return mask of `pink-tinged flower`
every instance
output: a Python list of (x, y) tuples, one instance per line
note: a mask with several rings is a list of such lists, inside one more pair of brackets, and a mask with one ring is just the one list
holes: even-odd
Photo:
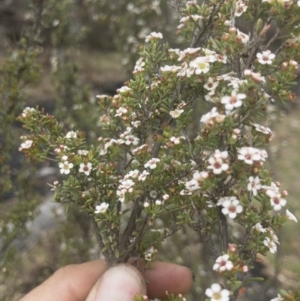
[(160, 162), (160, 159), (156, 158), (153, 158), (151, 159), (147, 162), (144, 164), (145, 169), (146, 168), (155, 169), (157, 167), (157, 163)]
[(223, 272), (227, 270), (232, 270), (233, 266), (233, 263), (229, 260), (229, 256), (228, 254), (224, 254), (224, 255), (218, 257), (216, 260), (215, 264), (213, 266), (213, 270), (215, 270), (219, 272)]
[(86, 175), (90, 175), (90, 173), (92, 169), (92, 163), (88, 162), (89, 163), (84, 164), (86, 163), (81, 163), (80, 165), (79, 172), (85, 173)]
[(242, 106), (243, 102), (241, 101), (246, 98), (246, 95), (241, 93), (237, 93), (234, 89), (231, 94), (231, 96), (226, 96), (222, 97), (221, 102), (223, 104), (225, 104), (225, 108), (227, 111), (231, 111), (238, 107)]
[(261, 151), (258, 149), (251, 147), (243, 147), (238, 149), (238, 160), (244, 161), (247, 164), (251, 165), (255, 162), (253, 161), (260, 161), (263, 159), (261, 155)]
[(216, 150), (214, 154), (210, 157), (208, 161), (210, 165), (207, 168), (212, 170), (214, 174), (220, 174), (224, 171), (228, 170), (229, 166), (227, 163), (224, 163), (223, 159), (226, 159), (228, 156), (228, 152), (226, 151), (221, 152), (218, 150)]
[(146, 35), (145, 41), (146, 43), (152, 40), (163, 39), (163, 37), (162, 33), (158, 32), (154, 32), (150, 33), (147, 37)]
[(177, 109), (173, 111), (170, 111), (169, 115), (170, 114), (173, 119), (174, 117), (174, 119), (179, 117), (184, 111), (183, 109)]
[(289, 220), (293, 220), (293, 221), (297, 222), (297, 219), (295, 215), (291, 213), (287, 208), (286, 210), (286, 216)]
[(257, 124), (253, 124), (254, 127), (256, 131), (260, 132), (267, 135), (272, 135), (272, 132), (270, 128), (262, 126), (262, 125)]
[(230, 293), (231, 292), (226, 289), (222, 289), (222, 288), (219, 284), (215, 283), (211, 285), (211, 288), (207, 288), (205, 292), (206, 296), (210, 297), (210, 301), (229, 301), (229, 297)]
[(63, 174), (68, 174), (70, 173), (70, 169), (73, 168), (73, 163), (69, 163), (68, 161), (64, 161), (64, 162), (59, 163), (60, 173)]
[(256, 196), (257, 194), (257, 190), (259, 190), (261, 188), (260, 181), (259, 177), (257, 175), (255, 178), (252, 176), (250, 176), (248, 180), (249, 180), (247, 187), (247, 190), (253, 193), (253, 196)]
[(21, 143), (20, 148), (19, 150), (21, 151), (23, 149), (27, 149), (31, 148), (31, 147), (33, 143), (33, 141), (31, 140), (26, 140), (25, 142)]
[(69, 139), (73, 139), (77, 138), (77, 133), (73, 131), (69, 131), (66, 135), (66, 138)]
[(197, 57), (197, 58), (190, 62), (189, 66), (195, 70), (195, 74), (199, 75), (200, 74), (209, 72), (210, 68), (210, 65), (206, 57)]
[(264, 245), (268, 247), (271, 253), (276, 253), (277, 249), (277, 246), (275, 242), (268, 237), (266, 237), (264, 241), (263, 240)]
[(119, 116), (123, 116), (122, 115), (127, 113), (128, 111), (126, 108), (122, 107), (121, 107), (117, 109), (116, 112), (115, 117)]
[(218, 202), (218, 205), (223, 205), (222, 212), (224, 215), (228, 215), (230, 219), (231, 218), (234, 219), (237, 215), (237, 214), (242, 212), (243, 211), (243, 207), (239, 204), (239, 200), (234, 197), (223, 197), (225, 198), (221, 198)]
[(259, 63), (264, 65), (265, 64), (270, 64), (268, 65), (272, 64), (273, 61), (275, 57), (275, 54), (271, 53), (271, 51), (270, 50), (266, 50), (261, 53), (257, 53), (256, 57), (257, 57)]
[(109, 204), (105, 202), (100, 203), (102, 204), (96, 206), (95, 213), (97, 214), (101, 213), (105, 213), (107, 210), (109, 206)]
[(138, 180), (141, 181), (145, 181), (147, 177), (149, 174), (149, 172), (145, 170), (138, 176)]

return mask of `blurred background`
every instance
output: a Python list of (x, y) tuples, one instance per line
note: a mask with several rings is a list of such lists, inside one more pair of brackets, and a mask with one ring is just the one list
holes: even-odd
[[(44, 280), (61, 266), (95, 259), (101, 256), (88, 217), (73, 206), (66, 208), (54, 202), (49, 184), (60, 178), (56, 162), (30, 162), (19, 153), (20, 136), (26, 134), (16, 120), (26, 106), (36, 106), (55, 116), (66, 129), (84, 130), (91, 144), (101, 135), (96, 98), (97, 94), (112, 94), (130, 78), (139, 48), (148, 34), (153, 31), (160, 31), (173, 47), (180, 47), (183, 41), (175, 34), (179, 16), (167, 1), (159, 0), (0, 0), (0, 184), (0, 300), (11, 301), (17, 300)], [(273, 106), (267, 113), (267, 123), (275, 133), (269, 152), (269, 164), (274, 176), (289, 193), (287, 208), (300, 219), (299, 199), (300, 191), (300, 109), (298, 104), (299, 80), (294, 89), (298, 96), (296, 101), (283, 106)], [(279, 288), (296, 289), (300, 279), (300, 225), (292, 222), (278, 233), (281, 243), (276, 254), (267, 258), (260, 256), (251, 273), (264, 279), (260, 284), (251, 285), (239, 300), (267, 301), (276, 295)], [(189, 229), (184, 229), (164, 243), (157, 259), (180, 263), (190, 267), (195, 275), (195, 282), (187, 300), (198, 300), (216, 276), (211, 272), (212, 260), (209, 248)], [(195, 122), (199, 122), (203, 109), (198, 108)], [(250, 24), (240, 19), (240, 28), (247, 28)], [(238, 238), (241, 234), (237, 228), (233, 234)]]

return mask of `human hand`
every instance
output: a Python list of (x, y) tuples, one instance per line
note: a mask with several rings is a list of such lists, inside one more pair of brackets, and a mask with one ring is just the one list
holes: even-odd
[(192, 273), (188, 268), (170, 263), (158, 262), (153, 263), (153, 268), (146, 270), (142, 273), (136, 269), (133, 265), (127, 264), (122, 264), (109, 268), (104, 260), (97, 260), (81, 264), (71, 265), (61, 268), (57, 271), (48, 279), (39, 286), (24, 297), (19, 301), (103, 301), (132, 301), (136, 294), (144, 294), (151, 298), (163, 298), (166, 291), (175, 294), (184, 293), (188, 291), (192, 283)]

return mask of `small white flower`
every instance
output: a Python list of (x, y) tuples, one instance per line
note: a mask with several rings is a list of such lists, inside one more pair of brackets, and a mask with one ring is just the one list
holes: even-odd
[(130, 171), (127, 175), (124, 176), (124, 179), (127, 179), (131, 177), (132, 178), (137, 178), (139, 174), (139, 172), (137, 169), (135, 170)]
[(186, 190), (190, 191), (194, 191), (200, 188), (198, 181), (194, 179), (191, 180), (185, 183), (185, 186)]
[(31, 147), (33, 143), (33, 141), (31, 140), (26, 140), (25, 142), (21, 143), (20, 148), (20, 150), (24, 149), (28, 149), (31, 148)]
[(145, 41), (146, 43), (152, 40), (161, 39), (163, 39), (163, 37), (162, 33), (157, 32), (154, 32), (150, 33), (147, 37), (146, 35)]
[(212, 77), (209, 77), (208, 80), (204, 86), (203, 86), (206, 90), (213, 91), (216, 89), (219, 83), (218, 81), (214, 81)]
[(151, 169), (155, 169), (157, 167), (157, 163), (160, 162), (160, 159), (156, 158), (153, 158), (151, 159), (143, 165), (145, 166), (143, 167), (147, 168), (149, 167)]
[(147, 177), (149, 174), (149, 172), (145, 170), (138, 176), (138, 180), (141, 181), (145, 181)]
[(66, 135), (66, 138), (69, 139), (73, 139), (77, 138), (77, 133), (73, 131), (69, 131)]
[(223, 162), (223, 159), (225, 159), (228, 157), (228, 153), (227, 151), (221, 152), (218, 150), (216, 150), (214, 154), (210, 157), (208, 161), (210, 165), (207, 168), (212, 170), (214, 174), (220, 174), (224, 171), (228, 170), (229, 166), (228, 164)]
[(125, 138), (125, 144), (128, 145), (138, 145), (139, 141), (139, 138), (138, 138), (133, 135), (127, 135)]
[(169, 199), (169, 195), (167, 194), (165, 194), (162, 196), (163, 200), (168, 200)]
[(122, 189), (129, 190), (133, 185), (134, 187), (135, 182), (130, 179), (122, 179), (118, 182), (120, 182), (119, 188)]
[(197, 57), (197, 58), (190, 62), (189, 66), (195, 69), (194, 73), (198, 75), (200, 74), (209, 72), (210, 68), (210, 64), (209, 63), (205, 57)]
[(166, 65), (161, 67), (160, 68), (161, 72), (165, 73), (169, 72), (171, 73), (175, 73), (179, 71), (180, 69), (181, 71), (181, 67), (179, 66), (174, 66)]
[(211, 288), (207, 288), (205, 292), (206, 296), (210, 297), (210, 301), (229, 301), (229, 297), (230, 293), (231, 292), (226, 289), (222, 289), (222, 288), (219, 284), (215, 283), (211, 285)]
[(127, 191), (126, 189), (120, 189), (119, 191), (119, 188), (116, 192), (117, 195), (119, 199), (118, 198), (119, 202), (124, 202), (125, 198), (125, 195)]
[(116, 112), (115, 117), (119, 116), (123, 116), (122, 115), (127, 113), (128, 111), (126, 108), (122, 107), (121, 107), (117, 109)]
[(101, 213), (105, 213), (107, 210), (109, 206), (109, 204), (105, 202), (100, 203), (102, 204), (96, 206), (95, 213), (97, 214)]
[(272, 135), (272, 132), (270, 128), (262, 126), (262, 125), (257, 124), (253, 124), (253, 127), (254, 125), (256, 131), (260, 132), (267, 135)]
[(59, 163), (60, 173), (63, 174), (68, 174), (70, 173), (70, 169), (73, 168), (73, 163), (69, 163), (68, 161), (63, 161), (65, 162), (61, 162)]
[(263, 240), (264, 245), (268, 247), (271, 253), (276, 253), (277, 250), (277, 246), (275, 242), (273, 241), (268, 237), (266, 237), (264, 241)]
[(259, 177), (257, 175), (255, 178), (252, 176), (250, 176), (248, 180), (249, 180), (247, 187), (247, 190), (253, 193), (254, 196), (258, 195), (257, 194), (257, 190), (259, 190), (261, 188), (260, 181)]
[(30, 113), (37, 111), (33, 108), (27, 107), (23, 110), (22, 115), (22, 117), (26, 117), (30, 115)]
[(221, 102), (223, 104), (225, 104), (225, 108), (227, 111), (231, 111), (238, 107), (242, 106), (243, 102), (241, 101), (246, 98), (246, 95), (242, 93), (237, 93), (234, 89), (231, 94), (231, 96), (226, 96), (222, 97)]
[(237, 29), (237, 36), (243, 44), (247, 44), (249, 41), (249, 36), (246, 34)]
[[(222, 202), (221, 205), (223, 206), (222, 211), (223, 214), (228, 216), (233, 219), (236, 218), (237, 214), (242, 212), (243, 211), (243, 207), (239, 204), (239, 200), (234, 197), (231, 197), (231, 199), (227, 199)], [(219, 206), (219, 201), (218, 204)]]
[(122, 86), (121, 88), (117, 89), (117, 92), (120, 93), (126, 93), (132, 91), (132, 89), (127, 86)]
[(169, 115), (170, 114), (173, 119), (174, 117), (174, 119), (179, 117), (184, 111), (183, 109), (177, 109), (173, 111), (170, 111)]
[(79, 172), (85, 173), (86, 175), (90, 175), (90, 173), (92, 169), (92, 163), (88, 162), (89, 163), (84, 164), (86, 163), (81, 163), (80, 165)]
[(247, 9), (248, 7), (243, 1), (239, 0), (236, 3), (235, 11), (234, 15), (237, 17), (241, 16)]
[(68, 156), (64, 155), (63, 155), (61, 159), (63, 161), (67, 161), (68, 160)]
[(281, 208), (285, 206), (287, 201), (285, 199), (281, 198), (281, 194), (271, 190), (269, 190), (266, 192), (269, 197), (270, 197), (270, 202), (273, 207), (274, 210), (277, 211), (281, 210)]
[(291, 213), (287, 208), (286, 210), (286, 216), (289, 220), (293, 220), (293, 221), (297, 222), (297, 219), (295, 215)]
[(224, 254), (224, 255), (218, 257), (216, 260), (215, 264), (213, 266), (213, 270), (215, 270), (219, 272), (223, 272), (227, 270), (232, 270), (233, 266), (233, 263), (229, 260), (229, 256), (228, 254)]
[(159, 206), (162, 205), (162, 201), (161, 200), (157, 200), (156, 199), (155, 204)]
[(268, 231), (264, 228), (263, 227), (260, 223), (258, 223), (254, 225), (253, 228), (257, 231), (261, 233), (264, 233)]
[(77, 154), (78, 152), (78, 156), (79, 155), (87, 156), (89, 152), (88, 150), (78, 150)]
[(243, 161), (247, 164), (251, 165), (255, 162), (253, 161), (259, 161), (263, 159), (261, 155), (261, 151), (258, 149), (251, 147), (243, 147), (238, 149), (238, 160), (242, 160)]
[(213, 107), (211, 111), (210, 112), (206, 114), (201, 117), (200, 122), (204, 122), (202, 123), (207, 124), (220, 115), (219, 112), (218, 112), (216, 107)]
[(257, 53), (256, 57), (257, 57), (259, 63), (265, 65), (263, 64), (268, 64), (268, 65), (272, 64), (273, 61), (275, 57), (275, 54), (271, 53), (271, 51), (270, 50), (266, 50), (261, 53)]
[[(270, 300), (271, 301), (283, 301), (284, 299), (284, 297), (283, 299), (279, 293), (277, 297)], [(300, 1), (297, 2), (300, 3)], [(300, 7), (300, 4), (299, 5)]]

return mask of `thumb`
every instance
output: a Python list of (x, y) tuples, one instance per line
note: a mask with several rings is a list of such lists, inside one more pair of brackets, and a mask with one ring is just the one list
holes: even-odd
[(91, 290), (86, 300), (87, 301), (133, 301), (133, 298), (138, 294), (146, 294), (146, 285), (143, 277), (141, 273), (135, 268), (129, 264), (121, 264), (110, 268), (106, 271), (96, 283)]

